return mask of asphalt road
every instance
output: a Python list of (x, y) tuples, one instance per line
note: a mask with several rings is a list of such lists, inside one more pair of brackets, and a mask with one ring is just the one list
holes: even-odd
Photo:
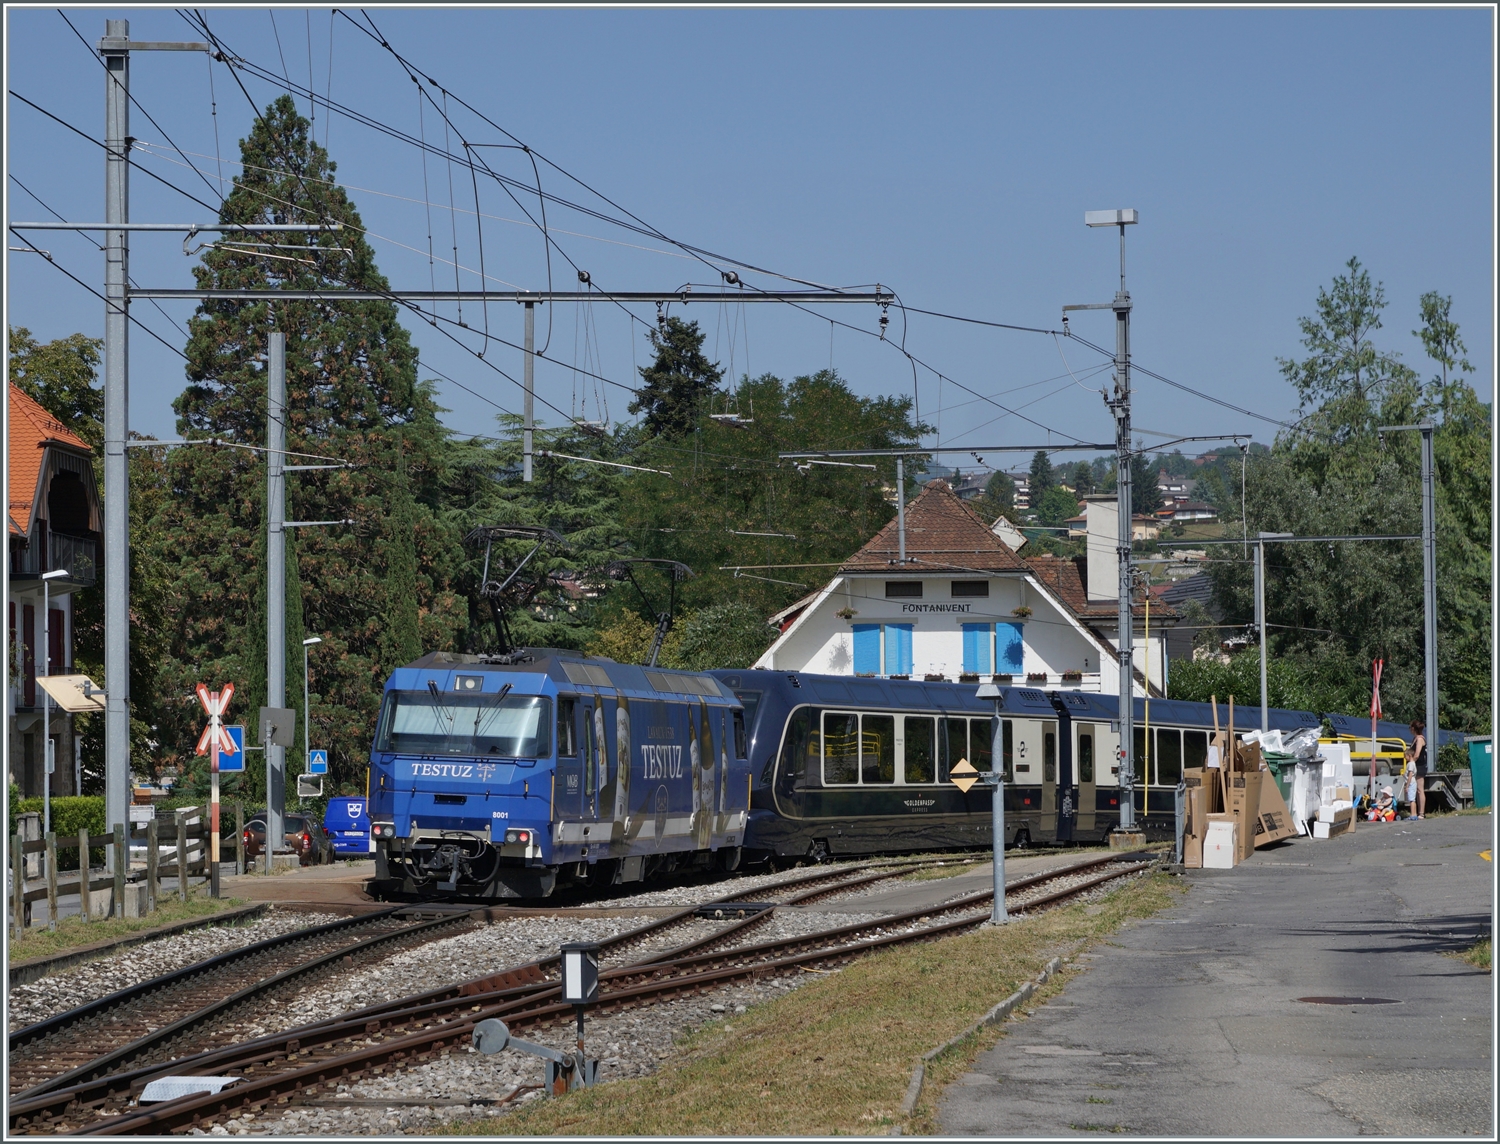
[[(1043, 1137), (1125, 1133), (1138, 1135), (1294, 1137), (1376, 1134), (1422, 1136), (1493, 1135), (1492, 977), (1448, 954), (1492, 933), (1493, 865), (1479, 854), (1493, 846), (1491, 816), (1453, 816), (1423, 821), (1360, 825), (1354, 834), (1323, 842), (1301, 839), (1263, 850), (1232, 871), (1189, 871), (1189, 891), (1179, 905), (1126, 929), (1082, 961), (1087, 968), (1053, 1000), (1017, 1022), (939, 1102), (943, 1134)], [(1383, 998), (1395, 1004), (1326, 1005), (1297, 1000), (1310, 997)]]

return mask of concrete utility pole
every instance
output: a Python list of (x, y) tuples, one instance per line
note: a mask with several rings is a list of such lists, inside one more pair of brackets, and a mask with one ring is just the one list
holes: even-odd
[(1423, 582), (1425, 685), (1425, 707), (1427, 771), (1436, 772), (1437, 761), (1438, 707), (1435, 512), (1435, 469), (1433, 449), (1433, 437), (1436, 426), (1430, 419), (1414, 425), (1378, 426), (1378, 433), (1417, 431), (1421, 433), (1421, 479)]
[[(285, 332), (277, 331), (270, 334), (268, 350), (267, 391), (268, 536), (267, 547), (267, 707), (285, 708), (285, 591), (286, 585), (285, 522), (285, 477), (286, 421)], [(267, 805), (265, 850), (269, 869), (275, 869), (271, 856), (284, 845), (285, 747), (265, 740)]]
[(899, 564), (904, 568), (907, 562), (904, 496), (904, 456), (898, 455), (896, 459), (897, 506), (898, 526), (898, 556)]
[[(105, 232), (104, 429), (105, 519), (104, 523), (106, 740), (105, 825), (125, 821), (130, 798), (129, 720), (129, 567), (128, 468), (125, 444), (128, 431), (128, 330), (127, 309), (128, 239), (125, 230), (112, 229)], [(100, 48), (106, 67), (106, 110), (105, 141), (106, 163), (105, 222), (128, 222), (129, 71), (128, 20), (108, 20)]]
[(1119, 739), (1120, 831), (1135, 829), (1133, 797), (1134, 779), (1133, 750), (1133, 581), (1131, 457), (1131, 411), (1129, 322), (1132, 304), (1126, 285), (1125, 260), (1125, 226), (1138, 223), (1138, 212), (1132, 209), (1085, 212), (1085, 225), (1092, 227), (1119, 226), (1120, 238), (1120, 285), (1112, 303), (1072, 305), (1064, 307), (1065, 330), (1067, 310), (1110, 309), (1116, 317), (1115, 391), (1108, 403), (1116, 421), (1118, 594), (1117, 637), (1119, 672)]
[(130, 798), (129, 715), (129, 499), (126, 442), (128, 431), (128, 350), (129, 90), (129, 67), (131, 50), (210, 51), (210, 45), (200, 42), (130, 42), (127, 20), (107, 20), (105, 37), (97, 44), (106, 69), (105, 148), (106, 165), (105, 220), (111, 227), (105, 231), (104, 428), (105, 713), (106, 825), (125, 822)]
[(1265, 544), (1267, 540), (1282, 540), (1294, 538), (1292, 533), (1259, 532), (1254, 560), (1255, 625), (1259, 644), (1259, 659), (1261, 714), (1260, 730), (1264, 734), (1269, 730), (1268, 675), (1267, 663), (1268, 659), (1266, 616), (1264, 593), (1265, 587)]
[(534, 382), (535, 349), (534, 344), (535, 302), (525, 301), (523, 388), (523, 482), (530, 483), (533, 479)]
[(1430, 774), (1437, 771), (1437, 738), (1439, 733), (1438, 712), (1435, 510), (1435, 478), (1433, 444), (1434, 423), (1425, 419), (1418, 427), (1422, 435), (1422, 538), (1423, 560), (1425, 689), (1427, 770)]

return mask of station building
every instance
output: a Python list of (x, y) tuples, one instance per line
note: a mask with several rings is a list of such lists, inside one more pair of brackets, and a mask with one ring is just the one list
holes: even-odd
[[(975, 682), (981, 679), (1051, 688), (1118, 693), (1118, 566), (1114, 496), (1086, 498), (1087, 557), (1021, 556), (941, 480), (932, 480), (905, 508), (905, 563), (897, 519), (892, 521), (846, 561), (826, 585), (771, 618), (781, 634), (753, 666), (761, 668), (826, 674)], [(1148, 633), (1144, 600), (1134, 605), (1135, 695), (1164, 695), (1166, 679), (1166, 631), (1178, 618), (1171, 608), (1152, 602)]]
[[(77, 794), (77, 756), (73, 717), (51, 705), (50, 728), (43, 726), (42, 691), (35, 680), (47, 672), (44, 645), (50, 645), (50, 674), (59, 675), (74, 671), (74, 595), (96, 582), (102, 526), (102, 506), (94, 476), (91, 447), (13, 383), (8, 392), (8, 614), (11, 660), (7, 665), (6, 707), (10, 780), (20, 786), (23, 798), (43, 795), (46, 737), (53, 738), (55, 767), (51, 788), (54, 795)], [(44, 598), (43, 574), (60, 570), (66, 574), (48, 581)]]

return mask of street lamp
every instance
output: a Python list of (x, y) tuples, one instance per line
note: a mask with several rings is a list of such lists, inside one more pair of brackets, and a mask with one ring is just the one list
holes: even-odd
[(323, 642), (321, 637), (310, 637), (302, 641), (304, 657), (304, 705), (303, 712), (304, 734), (304, 771), (308, 768), (310, 756), (309, 724), (310, 719), (308, 666), (308, 650), (311, 646)]
[[(54, 745), (50, 732), (50, 693), (43, 687), (44, 773), (44, 835), (51, 832), (50, 815), (50, 779), (55, 766), (55, 754)], [(43, 619), (43, 677), (50, 676), (50, 581), (66, 578), (69, 574), (66, 569), (58, 569), (41, 574), (44, 598)]]
[(981, 776), (981, 781), (992, 787), (993, 901), (991, 924), (1002, 924), (1008, 921), (1005, 904), (1004, 848), (1005, 844), (1003, 768), (1003, 739), (1000, 713), (1004, 697), (999, 687), (992, 681), (980, 685), (976, 693), (976, 698), (992, 700), (993, 706), (991, 755), (992, 771), (987, 775)]

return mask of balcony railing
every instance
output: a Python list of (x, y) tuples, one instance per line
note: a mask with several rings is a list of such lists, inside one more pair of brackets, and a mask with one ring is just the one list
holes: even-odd
[(31, 543), (26, 547), (13, 550), (12, 576), (34, 577), (48, 571), (65, 570), (70, 581), (83, 584), (93, 584), (97, 577), (97, 542), (92, 539), (38, 529), (32, 536)]

